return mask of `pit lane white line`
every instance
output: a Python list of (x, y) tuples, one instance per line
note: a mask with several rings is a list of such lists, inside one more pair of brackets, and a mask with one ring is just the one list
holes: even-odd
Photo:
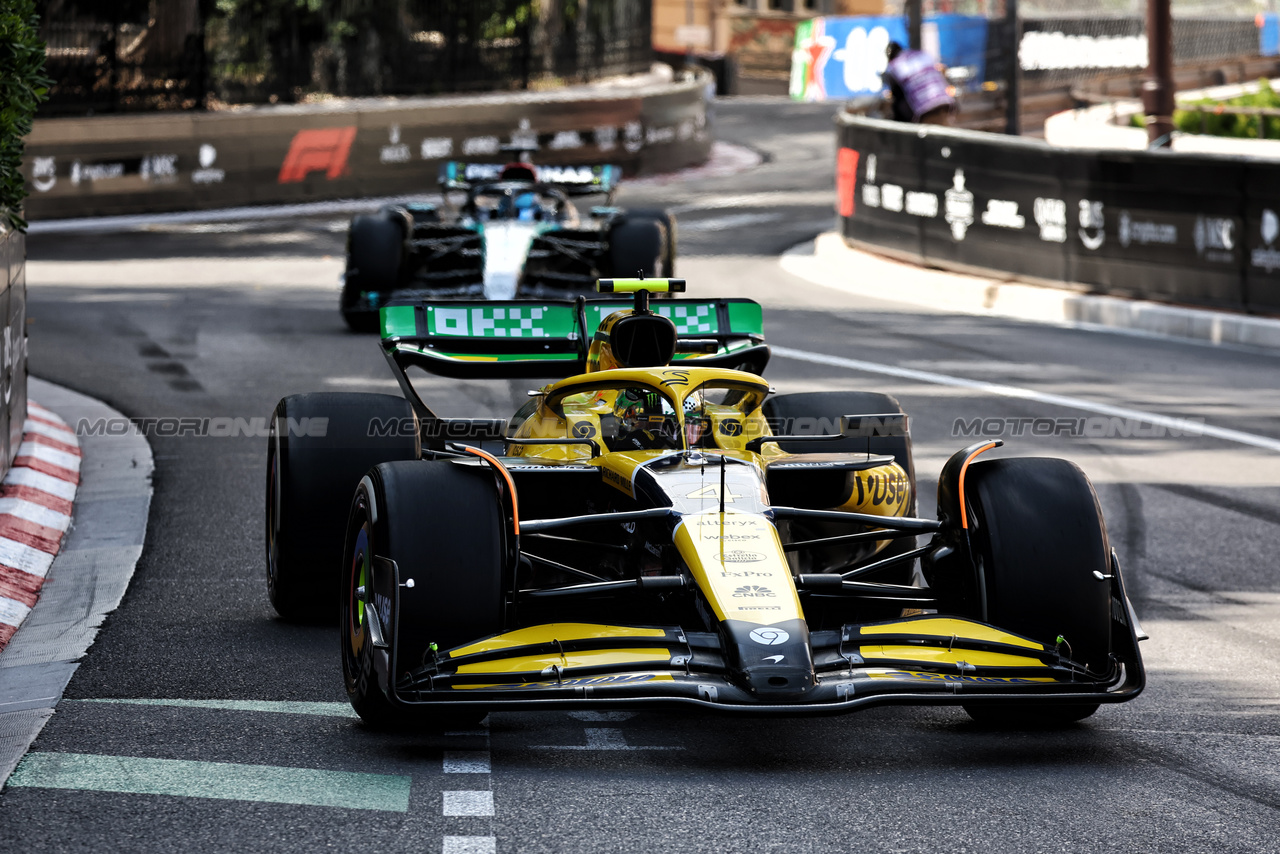
[[(442, 854), (496, 854), (496, 837), (493, 826), (493, 818), (496, 813), (491, 782), (488, 790), (447, 790), (442, 792), (442, 815), (446, 817), (489, 817), (489, 835), (447, 835), (442, 838)], [(443, 772), (447, 774), (454, 773), (476, 773), (491, 774), (491, 752), (487, 749), (482, 751), (445, 751), (443, 757)], [(464, 737), (483, 737), (488, 748), (490, 735), (487, 720), (481, 722), (478, 729), (449, 732), (445, 736)]]
[(492, 790), (454, 790), (442, 792), (442, 815), (447, 816), (491, 816), (495, 814), (493, 794)]
[(858, 360), (772, 345), (773, 356), (827, 366), (977, 391), (996, 396), (1032, 401), (1044, 404), (1148, 423), (1187, 436), (1203, 436), (1280, 453), (1280, 440), (1258, 435), (1130, 408), (1015, 386), (970, 379), (891, 365)]
[(472, 836), (445, 836), (443, 840), (442, 854), (496, 854), (496, 837)]
[(443, 774), (487, 774), (491, 773), (490, 755), (488, 750), (478, 751), (473, 750), (469, 751), (445, 751), (443, 755)]

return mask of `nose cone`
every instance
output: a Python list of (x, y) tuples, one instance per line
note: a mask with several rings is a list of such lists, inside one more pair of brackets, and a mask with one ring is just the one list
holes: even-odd
[(760, 698), (784, 701), (801, 698), (816, 686), (816, 682), (807, 626), (803, 620), (790, 620), (772, 625), (761, 625), (732, 620), (723, 623), (737, 659), (735, 679), (744, 688)]

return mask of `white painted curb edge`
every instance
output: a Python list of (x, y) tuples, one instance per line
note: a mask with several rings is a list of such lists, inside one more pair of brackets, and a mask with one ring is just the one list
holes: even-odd
[[(80, 436), (80, 481), (69, 530), (41, 588), (40, 597), (0, 657), (0, 787), (5, 782), (51, 716), (78, 664), (91, 646), (102, 623), (122, 600), (143, 548), (152, 493), (151, 477), (154, 465), (151, 449), (144, 437), (131, 432), (124, 436)], [(73, 428), (83, 419), (119, 418), (123, 415), (97, 400), (62, 387), (33, 378), (29, 382), (29, 394)]]
[(811, 243), (789, 249), (779, 260), (784, 270), (814, 283), (870, 298), (921, 305), (940, 310), (1099, 329), (1122, 331), (1210, 344), (1280, 351), (1280, 320), (1117, 297), (1083, 294), (1064, 288), (1043, 287), (925, 268), (849, 247), (838, 233), (826, 232)]

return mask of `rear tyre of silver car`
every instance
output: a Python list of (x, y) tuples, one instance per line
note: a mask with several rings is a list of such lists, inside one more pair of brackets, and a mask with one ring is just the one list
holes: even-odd
[(656, 275), (660, 277), (675, 277), (675, 261), (678, 247), (676, 218), (670, 212), (660, 209), (628, 209), (625, 220), (633, 222), (648, 221), (659, 223), (664, 234), (663, 252), (661, 256)]
[[(1110, 545), (1096, 495), (1083, 470), (1067, 460), (1044, 458), (1015, 458), (977, 461), (968, 468), (965, 487), (970, 539), (975, 553), (983, 621), (1054, 648), (1062, 637), (1061, 653), (1100, 676), (1111, 670), (1111, 612)], [(970, 716), (984, 724), (1056, 725), (1077, 721), (1095, 713), (1099, 704), (1023, 704), (965, 705)]]
[(617, 278), (631, 278), (639, 276), (650, 278), (659, 276), (668, 252), (666, 231), (661, 222), (651, 219), (629, 218), (613, 226), (609, 238), (609, 258), (611, 275)]
[(362, 297), (368, 293), (388, 294), (399, 286), (404, 264), (405, 226), (394, 212), (383, 211), (375, 215), (359, 215), (353, 219), (348, 232), (346, 273), (340, 298), (340, 306), (344, 319), (353, 332), (377, 332), (379, 327), (379, 315), (377, 309), (370, 311)]

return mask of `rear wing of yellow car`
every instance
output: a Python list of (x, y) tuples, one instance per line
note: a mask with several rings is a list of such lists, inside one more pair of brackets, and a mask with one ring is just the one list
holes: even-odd
[[(589, 345), (602, 321), (614, 312), (634, 306), (628, 299), (578, 300), (422, 301), (381, 308), (381, 341), (387, 356), (398, 369), (416, 366), (436, 375), (458, 378), (562, 378), (585, 372)], [(696, 359), (701, 367), (726, 367), (760, 373), (767, 361), (760, 304), (748, 299), (727, 298), (719, 299), (663, 299), (650, 302), (650, 310), (673, 321), (681, 347), (673, 361)], [(644, 280), (656, 286), (665, 280)]]

